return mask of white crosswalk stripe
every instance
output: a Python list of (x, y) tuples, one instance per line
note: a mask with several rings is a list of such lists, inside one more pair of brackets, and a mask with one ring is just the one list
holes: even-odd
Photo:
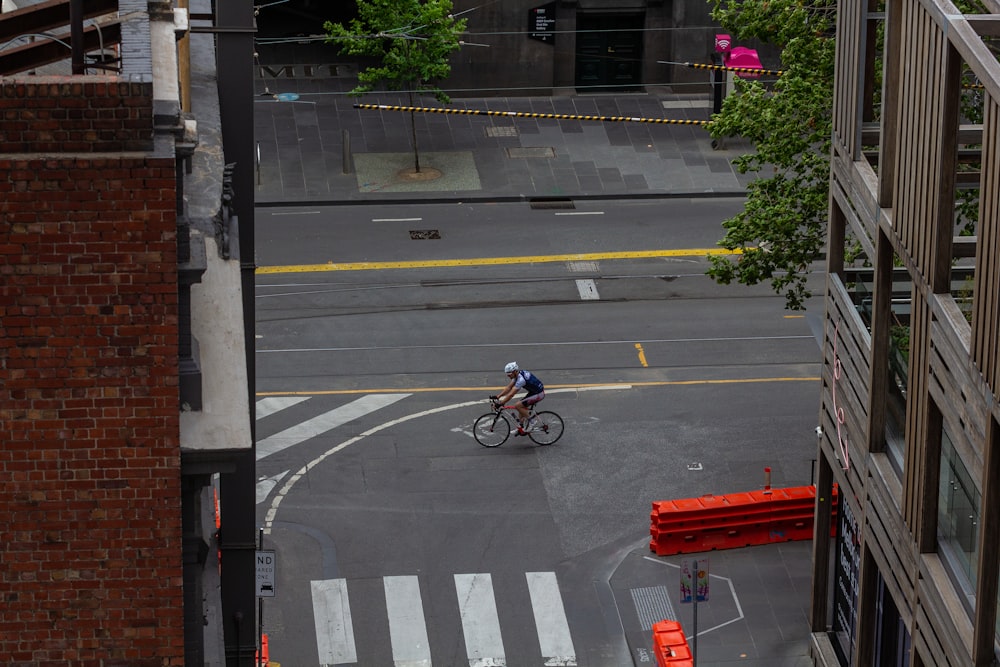
[(363, 396), (349, 403), (299, 423), (276, 434), (258, 441), (256, 447), (256, 459), (259, 460), (329, 431), (353, 420), (392, 404), (411, 395), (410, 394), (375, 394)]
[(310, 396), (277, 396), (273, 397), (267, 397), (257, 401), (255, 405), (256, 417), (259, 420), (276, 413), (287, 408), (308, 400)]
[(383, 578), (390, 632), (390, 638), (395, 667), (431, 667), (431, 658), (420, 593), (418, 577), (412, 576), (388, 576)]
[(454, 576), (467, 652), (470, 667), (505, 667), (506, 661), (490, 573), (458, 574)]
[(346, 580), (342, 579), (311, 581), (315, 626), (320, 664), (324, 666), (339, 664), (353, 664), (357, 662), (357, 654)]
[[(491, 575), (487, 573), (454, 574), (455, 588), (469, 667), (505, 667), (507, 662)], [(385, 576), (383, 580), (393, 662), (393, 667), (433, 667), (419, 579), (415, 576)], [(314, 620), (320, 666), (358, 664), (358, 650), (356, 645), (346, 579), (311, 581)], [(555, 572), (531, 572), (525, 573), (541, 654), (537, 666), (576, 667), (576, 656)]]
[(526, 576), (542, 654), (548, 667), (561, 666), (567, 667), (576, 665), (575, 651), (569, 630), (562, 599), (555, 574), (551, 572), (528, 572)]

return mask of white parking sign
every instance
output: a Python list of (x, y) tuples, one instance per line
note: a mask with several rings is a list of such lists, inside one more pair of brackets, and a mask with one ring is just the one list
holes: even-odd
[(258, 550), (256, 553), (256, 597), (274, 597), (275, 573), (276, 562), (275, 551), (271, 550)]

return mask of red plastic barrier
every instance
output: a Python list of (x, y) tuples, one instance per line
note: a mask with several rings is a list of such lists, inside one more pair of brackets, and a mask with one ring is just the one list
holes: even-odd
[(694, 667), (693, 658), (680, 623), (676, 621), (665, 620), (653, 624), (653, 645), (658, 667)]
[[(734, 548), (787, 541), (812, 539), (814, 518), (815, 487), (808, 486), (735, 493), (722, 496), (707, 495), (697, 498), (653, 502), (650, 518), (650, 549), (660, 556)], [(831, 518), (831, 535), (835, 530), (835, 517)], [(837, 490), (834, 486), (833, 499), (835, 508)]]

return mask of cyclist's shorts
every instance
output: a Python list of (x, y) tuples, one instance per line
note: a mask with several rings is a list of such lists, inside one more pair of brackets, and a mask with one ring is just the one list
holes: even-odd
[(545, 392), (543, 391), (536, 394), (532, 394), (527, 396), (521, 401), (524, 406), (529, 406), (533, 405), (542, 400), (545, 396)]

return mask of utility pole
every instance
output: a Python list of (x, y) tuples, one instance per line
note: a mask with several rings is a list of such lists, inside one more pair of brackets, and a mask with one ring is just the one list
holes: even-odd
[[(254, 344), (254, 219), (255, 185), (254, 181), (253, 66), (255, 22), (253, 0), (228, 0), (215, 3), (215, 29), (217, 44), (218, 80), (224, 161), (235, 165), (232, 174), (232, 207), (237, 218), (233, 228), (238, 240), (244, 320), (244, 333), (251, 444), (239, 457), (233, 470), (221, 474), (221, 586), (226, 667), (249, 667), (253, 664), (257, 641), (255, 629), (255, 558), (257, 545), (255, 519), (255, 421), (254, 408), (255, 382)], [(249, 443), (233, 443), (242, 447)]]

